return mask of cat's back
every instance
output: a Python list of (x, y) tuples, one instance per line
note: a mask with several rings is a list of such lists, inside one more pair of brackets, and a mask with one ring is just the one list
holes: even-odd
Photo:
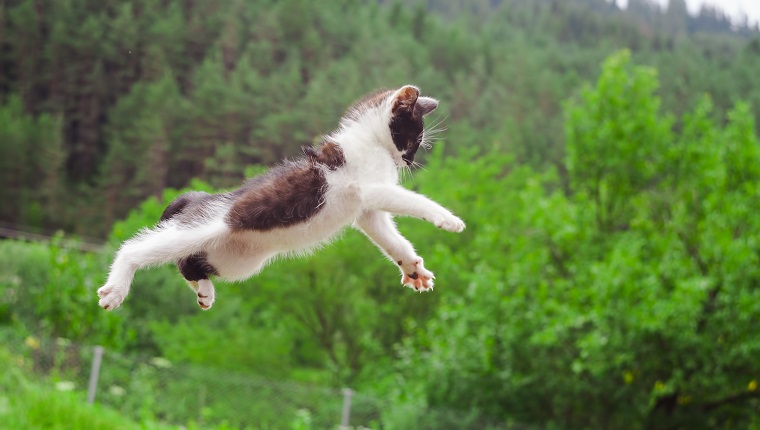
[(274, 167), (264, 174), (247, 180), (242, 187), (232, 193), (233, 198), (225, 220), (232, 231), (267, 231), (291, 226), (308, 220), (318, 212), (324, 199), (327, 183), (324, 173), (320, 167), (304, 159), (293, 161), (287, 161), (280, 165)]
[(173, 221), (180, 225), (190, 225), (202, 223), (207, 220), (212, 219), (223, 209), (225, 202), (229, 200), (228, 194), (211, 194), (200, 191), (192, 191), (183, 194), (174, 199), (165, 209), (160, 218), (160, 222)]

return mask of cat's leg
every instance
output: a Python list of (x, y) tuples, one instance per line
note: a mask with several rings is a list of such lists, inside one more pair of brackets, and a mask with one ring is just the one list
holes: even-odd
[(212, 282), (208, 279), (204, 279), (197, 281), (192, 281), (186, 280), (187, 283), (197, 297), (197, 304), (204, 310), (209, 310), (215, 301), (215, 289)]
[(208, 279), (203, 279), (198, 281), (192, 281), (186, 280), (187, 283), (197, 297), (198, 298), (197, 303), (203, 310), (209, 310), (215, 301), (215, 290), (212, 282)]
[(203, 279), (198, 281), (199, 289), (198, 287), (197, 294), (198, 299), (197, 301), (198, 305), (204, 310), (209, 310), (215, 301), (215, 291), (213, 283), (208, 279)]
[(399, 233), (389, 213), (371, 210), (363, 213), (356, 221), (355, 225), (387, 256), (400, 267), (402, 274), (402, 284), (420, 292), (432, 290), (434, 274), (424, 267), (422, 258), (417, 255), (411, 243)]
[(396, 185), (371, 185), (363, 187), (362, 192), (363, 203), (370, 208), (395, 214), (413, 216), (431, 222), (437, 227), (453, 232), (461, 232), (465, 227), (464, 222), (439, 204), (424, 196)]
[(196, 295), (198, 305), (204, 310), (208, 310), (213, 304), (215, 300), (215, 290), (213, 284), (209, 279), (209, 275), (218, 275), (217, 269), (208, 262), (206, 253), (197, 253), (180, 259), (177, 264), (179, 270)]
[(173, 223), (164, 223), (153, 229), (143, 231), (133, 238), (125, 242), (118, 251), (110, 270), (106, 284), (98, 290), (99, 305), (107, 310), (115, 309), (121, 304), (129, 292), (130, 286), (136, 271), (141, 268), (169, 263), (199, 252), (210, 242), (222, 235), (227, 230), (222, 222), (192, 227), (179, 227)]

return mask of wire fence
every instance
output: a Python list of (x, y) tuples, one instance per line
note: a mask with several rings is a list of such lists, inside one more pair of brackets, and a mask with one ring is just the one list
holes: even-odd
[(476, 410), (467, 411), (425, 407), (420, 408), (418, 404), (400, 407), (386, 400), (364, 393), (288, 381), (278, 381), (249, 374), (197, 365), (171, 363), (165, 358), (123, 354), (98, 347), (75, 344), (65, 339), (21, 338), (6, 333), (0, 340), (25, 368), (56, 390), (83, 392), (89, 401), (106, 405), (137, 421), (156, 421), (183, 427), (263, 430), (268, 429), (317, 429), (362, 430), (366, 429), (473, 430), (531, 430), (535, 427), (491, 419)]
[(353, 429), (380, 428), (379, 420), (382, 402), (375, 397), (351, 391), (275, 380), (201, 366), (172, 363), (163, 358), (121, 354), (103, 349), (98, 371), (93, 372), (98, 348), (73, 344), (63, 339), (41, 339), (29, 337), (24, 341), (9, 345), (12, 352), (21, 358), (34, 373), (48, 380), (56, 389), (64, 391), (77, 390), (88, 393), (88, 400), (107, 405), (136, 420), (153, 420), (180, 425), (192, 423), (201, 427), (223, 426), (232, 428), (257, 429), (301, 428), (329, 429), (348, 428)]
[(104, 242), (102, 239), (84, 236), (76, 236), (73, 240), (71, 236), (65, 236), (61, 230), (52, 230), (5, 222), (0, 221), (0, 238), (31, 241), (33, 242), (50, 243), (51, 240), (57, 237), (64, 237), (69, 246), (86, 252), (96, 252), (102, 249)]

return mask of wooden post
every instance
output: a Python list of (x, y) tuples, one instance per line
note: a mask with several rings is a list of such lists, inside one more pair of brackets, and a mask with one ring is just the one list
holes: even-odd
[(351, 403), (351, 398), (353, 393), (350, 388), (344, 388), (342, 391), (344, 396), (341, 420), (340, 430), (349, 430), (350, 413)]
[(101, 346), (94, 346), (94, 354), (89, 382), (87, 400), (89, 404), (93, 403), (95, 398), (97, 387), (102, 358), (105, 349)]

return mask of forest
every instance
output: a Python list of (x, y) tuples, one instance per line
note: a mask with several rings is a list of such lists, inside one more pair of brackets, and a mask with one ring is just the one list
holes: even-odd
[[(299, 390), (354, 388), (362, 427), (375, 429), (691, 429), (760, 427), (760, 161), (760, 28), (746, 19), (737, 23), (709, 5), (690, 16), (684, 0), (671, 0), (665, 9), (647, 0), (629, 0), (625, 10), (606, 0), (430, 0), (426, 2), (265, 0), (0, 0), (0, 228), (0, 354), (0, 366), (14, 370), (0, 377), (0, 416), (14, 428), (56, 428), (51, 416), (82, 428), (90, 413), (137, 428), (336, 428), (339, 415), (325, 397)], [(158, 220), (167, 203), (186, 190), (227, 191), (334, 130), (345, 109), (369, 90), (413, 84), (441, 102), (427, 125), (440, 131), (431, 151), (418, 155), (424, 167), (403, 179), (405, 186), (427, 195), (460, 215), (469, 227), (460, 235), (447, 234), (417, 219), (398, 219), (399, 226), (437, 276), (435, 292), (418, 295), (398, 284), (398, 271), (359, 232), (348, 229), (337, 242), (307, 258), (278, 261), (250, 281), (217, 284), (218, 301), (210, 312), (201, 312), (174, 266), (139, 271), (127, 302), (113, 314), (98, 308), (96, 292), (120, 243)], [(86, 368), (70, 349), (101, 344), (128, 364), (103, 370), (113, 389), (100, 396), (104, 409), (79, 409), (84, 393), (51, 393), (50, 385)], [(224, 378), (282, 383), (291, 399), (247, 394)], [(186, 411), (183, 399), (202, 396), (202, 411)]]

